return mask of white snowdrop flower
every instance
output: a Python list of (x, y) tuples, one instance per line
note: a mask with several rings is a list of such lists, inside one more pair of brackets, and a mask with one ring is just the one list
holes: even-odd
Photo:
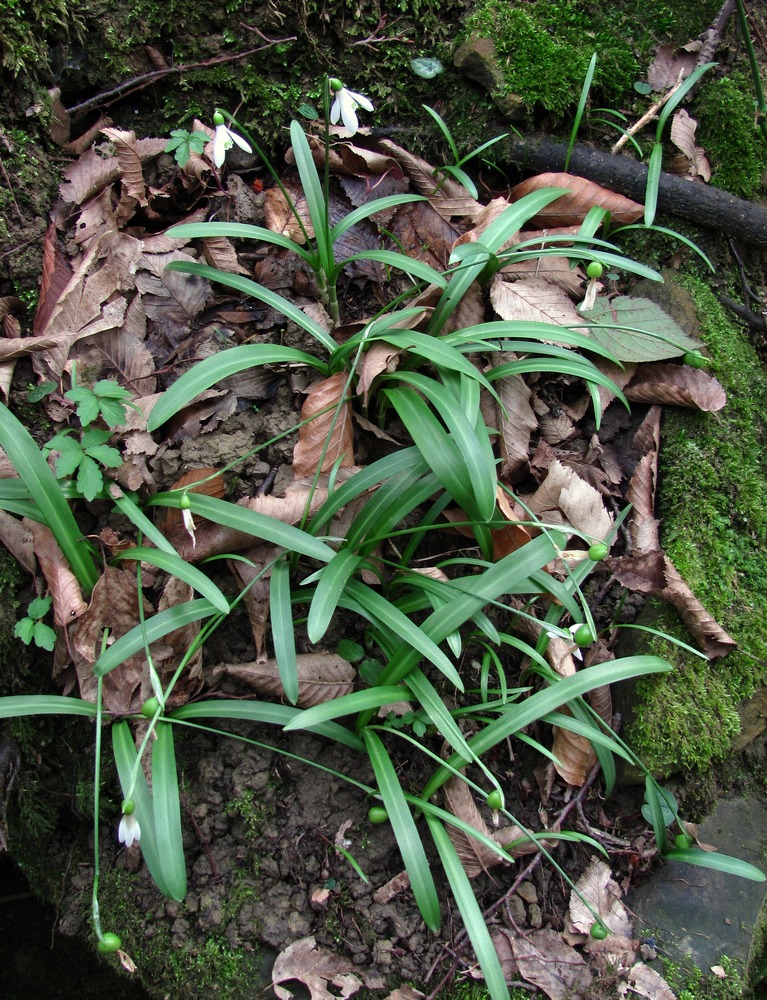
[(134, 813), (123, 814), (118, 827), (118, 840), (123, 843), (129, 848), (135, 843), (140, 841), (141, 832), (139, 823)]
[(252, 153), (252, 148), (241, 136), (226, 126), (224, 118), (220, 112), (216, 112), (213, 117), (215, 128), (215, 133), (213, 141), (213, 162), (218, 169), (224, 164), (226, 153), (235, 144), (244, 151)]
[[(573, 658), (583, 660), (583, 655), (580, 648), (576, 643), (571, 651), (570, 651)], [(568, 630), (573, 638), (573, 642), (575, 643), (575, 634), (581, 626), (581, 625), (577, 623), (570, 626)], [(546, 635), (550, 638), (561, 638), (560, 632), (551, 630), (547, 630)]]
[(188, 493), (184, 493), (181, 498), (180, 503), (180, 507), (182, 515), (182, 519), (184, 528), (191, 538), (193, 548), (196, 548), (195, 526), (194, 519), (190, 508), (191, 504)]
[(356, 109), (361, 108), (372, 113), (374, 107), (371, 101), (362, 94), (349, 90), (342, 85), (340, 80), (333, 78), (328, 81), (331, 89), (334, 94), (334, 100), (331, 108), (330, 117), (331, 124), (337, 124), (340, 120), (351, 136), (355, 135), (359, 127)]
[(578, 308), (583, 312), (591, 310), (595, 303), (598, 292), (602, 289), (603, 285), (597, 279), (590, 279), (587, 288), (584, 300), (579, 304)]

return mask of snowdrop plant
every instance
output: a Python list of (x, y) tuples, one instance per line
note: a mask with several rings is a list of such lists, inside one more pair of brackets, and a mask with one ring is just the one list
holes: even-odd
[(334, 98), (330, 113), (330, 121), (334, 126), (341, 120), (350, 137), (355, 135), (359, 128), (357, 111), (360, 107), (369, 112), (373, 112), (374, 106), (368, 98), (361, 94), (347, 89), (338, 78), (329, 78), (328, 84)]
[(236, 145), (245, 152), (252, 153), (252, 147), (244, 138), (226, 125), (224, 116), (218, 109), (213, 116), (213, 121), (215, 128), (213, 143), (213, 161), (216, 167), (220, 169), (225, 161), (226, 153)]

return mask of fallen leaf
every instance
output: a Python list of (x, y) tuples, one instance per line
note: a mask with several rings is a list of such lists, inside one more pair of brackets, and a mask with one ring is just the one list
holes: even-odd
[(689, 162), (691, 175), (701, 177), (706, 183), (711, 179), (711, 168), (703, 148), (695, 144), (695, 135), (698, 124), (696, 120), (691, 117), (685, 109), (679, 109), (673, 116), (670, 131), (670, 139), (682, 152)]
[(354, 465), (352, 412), (347, 387), (348, 376), (343, 370), (325, 379), (314, 386), (305, 400), (301, 412), (301, 421), (308, 421), (301, 426), (293, 455), (293, 477), (312, 476), (316, 471), (329, 472), (338, 462), (342, 468)]
[[(305, 709), (349, 693), (353, 690), (356, 673), (355, 668), (337, 654), (324, 652), (297, 654), (296, 659), (299, 689), (297, 705)], [(213, 671), (213, 677), (225, 675), (243, 682), (264, 694), (278, 698), (283, 695), (283, 687), (276, 660), (270, 660), (231, 664), (219, 664)]]
[[(633, 923), (628, 911), (621, 901), (621, 890), (613, 878), (610, 867), (599, 858), (592, 858), (591, 862), (576, 884), (576, 889), (598, 915), (600, 920), (611, 934), (630, 938), (633, 931)], [(589, 934), (595, 917), (575, 891), (571, 891), (569, 903), (569, 916), (572, 928), (583, 934)]]
[(683, 79), (690, 75), (696, 67), (701, 44), (700, 40), (694, 40), (683, 46), (678, 46), (674, 44), (664, 44), (659, 46), (655, 57), (648, 67), (647, 81), (655, 92), (666, 91), (675, 85), (679, 79)]
[(534, 931), (522, 937), (502, 929), (509, 942), (521, 976), (528, 982), (538, 987), (552, 1000), (582, 1000), (589, 994), (592, 977), (584, 959), (574, 948), (566, 944), (558, 932), (548, 929)]
[[(531, 404), (531, 390), (521, 375), (512, 374), (497, 380), (494, 386), (501, 404), (496, 403), (496, 418), (495, 425), (500, 429), (500, 447), (504, 465), (502, 472), (504, 478), (512, 476), (527, 465), (532, 434), (538, 428), (538, 421)], [(508, 351), (491, 355), (491, 367), (497, 367), (516, 359), (516, 355)]]
[(510, 280), (499, 273), (494, 276), (490, 289), (491, 302), (496, 313), (504, 320), (515, 321), (542, 322), (561, 326), (582, 324), (582, 318), (569, 297), (562, 289), (540, 277), (522, 277), (515, 280)]
[(544, 188), (563, 188), (569, 191), (540, 211), (529, 223), (543, 227), (577, 225), (581, 223), (592, 207), (600, 207), (610, 212), (612, 225), (625, 225), (636, 221), (644, 215), (644, 207), (589, 180), (566, 173), (543, 173), (530, 178), (513, 187), (508, 198), (514, 203), (532, 191)]
[(638, 962), (630, 970), (628, 976), (628, 983), (633, 994), (652, 1000), (676, 1000), (676, 996), (667, 983), (659, 973), (642, 962)]
[(725, 392), (719, 381), (707, 372), (686, 365), (652, 364), (639, 367), (629, 385), (624, 391), (629, 400), (642, 403), (676, 405), (696, 408), (706, 412), (715, 412), (723, 408), (727, 400)]
[(35, 555), (46, 580), (52, 599), (55, 623), (66, 628), (86, 611), (88, 606), (83, 597), (79, 582), (70, 568), (53, 534), (47, 526), (25, 518), (23, 524), (32, 534)]
[(293, 1000), (294, 994), (279, 984), (291, 980), (298, 980), (309, 989), (311, 1000), (334, 1000), (351, 996), (364, 985), (355, 973), (360, 970), (350, 960), (318, 947), (314, 937), (307, 937), (294, 942), (278, 955), (272, 970), (272, 980), (277, 997), (281, 1000)]
[[(599, 325), (590, 327), (589, 333), (602, 346), (610, 350), (619, 361), (651, 362), (678, 356), (702, 346), (700, 341), (687, 335), (675, 321), (656, 303), (640, 296), (620, 296), (610, 299), (599, 297), (588, 314), (589, 321)], [(622, 330), (615, 327), (629, 327), (635, 330)]]
[(604, 539), (612, 529), (613, 519), (605, 508), (603, 499), (598, 491), (557, 460), (550, 467), (546, 477), (535, 493), (525, 499), (525, 503), (543, 521), (570, 527), (588, 537)]

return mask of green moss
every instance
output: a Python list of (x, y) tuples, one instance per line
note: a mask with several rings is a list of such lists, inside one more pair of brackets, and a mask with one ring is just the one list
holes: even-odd
[(723, 979), (712, 974), (708, 974), (696, 967), (683, 967), (664, 962), (663, 973), (670, 986), (677, 992), (678, 1000), (748, 1000), (753, 996), (753, 992), (736, 963), (724, 956), (721, 963), (727, 977)]
[(65, 0), (0, 0), (0, 61), (3, 67), (15, 76), (22, 72), (36, 72), (40, 66), (48, 66), (50, 45), (61, 42), (63, 38), (81, 35), (84, 27), (84, 22), (77, 6), (69, 3)]
[[(767, 410), (767, 375), (746, 336), (730, 323), (712, 292), (702, 282), (688, 278), (683, 282), (694, 297), (702, 322), (702, 334), (712, 358), (712, 372), (728, 391), (728, 406), (717, 415), (678, 410), (666, 411), (660, 459), (659, 513), (662, 524), (662, 545), (703, 606), (738, 643), (738, 650), (723, 660), (705, 662), (668, 643), (653, 641), (651, 650), (665, 656), (676, 668), (672, 674), (642, 681), (638, 688), (643, 706), (631, 728), (631, 742), (648, 766), (662, 774), (682, 768), (704, 768), (727, 754), (732, 737), (737, 733), (737, 705), (767, 678), (767, 634), (762, 626), (767, 616), (767, 466), (765, 414)], [(659, 628), (687, 639), (685, 632), (669, 611), (656, 620)]]
[[(595, 51), (598, 56), (592, 94), (607, 102), (624, 101), (631, 96), (633, 83), (641, 77), (651, 49), (656, 45), (659, 36), (672, 33), (681, 37), (696, 37), (705, 18), (713, 16), (717, 8), (716, 2), (672, 5), (661, 0), (641, 0), (637, 3), (620, 3), (600, 6), (569, 0), (534, 0), (523, 5), (499, 4), (492, 0), (483, 0), (466, 20), (466, 36), (472, 32), (493, 39), (505, 74), (505, 94), (517, 94), (529, 110), (539, 107), (558, 116), (576, 106), (591, 56)], [(688, 22), (695, 20), (691, 35), (683, 35)]]
[[(753, 197), (760, 189), (767, 166), (767, 145), (757, 125), (752, 81), (744, 73), (733, 73), (720, 79), (705, 81), (694, 107), (699, 126), (696, 138), (705, 149), (712, 166), (712, 182), (734, 194), (747, 198)], [(721, 127), (724, 121), (728, 127)]]

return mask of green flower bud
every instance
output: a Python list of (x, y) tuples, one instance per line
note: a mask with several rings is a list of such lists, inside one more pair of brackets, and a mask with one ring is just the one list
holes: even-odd
[(113, 933), (105, 933), (100, 937), (98, 944), (98, 950), (103, 954), (110, 954), (119, 950), (122, 946), (122, 942), (119, 936)]
[(121, 807), (123, 815), (131, 815), (135, 810), (135, 802), (131, 799), (124, 799)]
[(225, 119), (223, 115), (219, 112), (215, 112), (213, 116), (213, 120), (214, 126), (219, 126), (225, 124)]

